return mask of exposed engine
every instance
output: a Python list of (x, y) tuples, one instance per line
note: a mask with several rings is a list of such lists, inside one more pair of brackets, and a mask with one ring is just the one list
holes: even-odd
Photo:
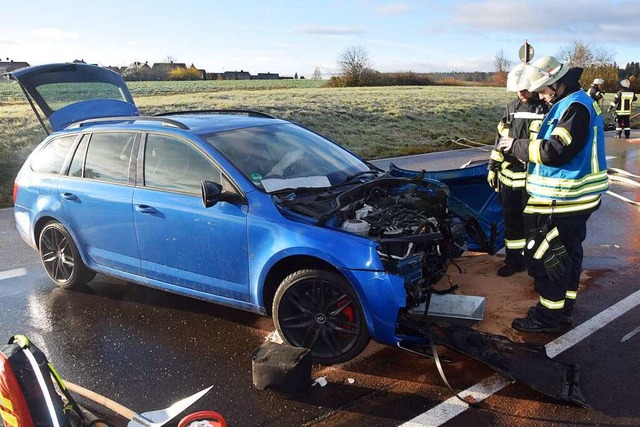
[(386, 188), (379, 186), (371, 188), (364, 196), (341, 209), (341, 213), (344, 220), (341, 226), (343, 230), (368, 237), (379, 242), (378, 252), (388, 272), (404, 276), (408, 299), (406, 304), (410, 307), (417, 305), (425, 300), (426, 292), (445, 275), (449, 262), (452, 258), (461, 254), (464, 243), (465, 229), (461, 221), (449, 215), (446, 207), (447, 195), (443, 188), (435, 190), (415, 185), (393, 185)]

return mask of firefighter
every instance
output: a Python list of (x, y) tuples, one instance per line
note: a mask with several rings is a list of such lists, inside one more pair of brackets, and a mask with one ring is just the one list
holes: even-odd
[(529, 273), (534, 277), (536, 291), (540, 294), (538, 303), (529, 309), (525, 318), (515, 318), (511, 326), (520, 331), (556, 333), (571, 325), (573, 312), (578, 289), (583, 257), (582, 243), (586, 237), (586, 222), (590, 215), (599, 208), (601, 195), (608, 190), (608, 183), (602, 115), (599, 106), (580, 87), (581, 68), (570, 68), (550, 55), (535, 61), (526, 72), (531, 82), (530, 91), (538, 91), (541, 98), (552, 106), (545, 118), (535, 140), (502, 138), (498, 146), (500, 150), (528, 163), (526, 182), (526, 190), (529, 196), (524, 212), (528, 233), (525, 251)]
[[(496, 271), (499, 276), (507, 277), (526, 269), (525, 257), (522, 253), (525, 243), (525, 229), (523, 212), (528, 196), (525, 190), (526, 164), (509, 154), (504, 154), (494, 148), (491, 153), (488, 168), (488, 184), (499, 193), (505, 226), (505, 264)], [(542, 122), (544, 115), (548, 110), (546, 103), (542, 102), (537, 93), (528, 91), (529, 83), (523, 74), (526, 64), (522, 63), (515, 67), (509, 72), (507, 82), (507, 91), (515, 92), (517, 97), (508, 104), (501, 120), (498, 124), (498, 134), (496, 138), (496, 146), (501, 136), (512, 137), (516, 139), (534, 137)]]
[(632, 107), (632, 103), (637, 100), (637, 96), (635, 94), (630, 88), (630, 82), (627, 78), (619, 82), (623, 89), (617, 92), (607, 111), (609, 112), (613, 109), (615, 109), (614, 116), (616, 123), (616, 138), (621, 138), (623, 129), (624, 130), (625, 138), (630, 138), (630, 121), (629, 123)]
[(605, 94), (605, 92), (601, 90), (601, 85), (604, 85), (605, 81), (601, 78), (595, 78), (588, 91), (588, 93), (596, 102), (600, 103)]

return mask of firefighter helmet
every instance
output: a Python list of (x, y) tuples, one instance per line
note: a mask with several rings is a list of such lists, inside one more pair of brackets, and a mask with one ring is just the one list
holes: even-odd
[(529, 91), (536, 92), (544, 87), (551, 85), (559, 80), (568, 72), (569, 68), (567, 65), (561, 63), (555, 58), (551, 56), (545, 56), (532, 63), (527, 69), (527, 77), (530, 82), (530, 86)]
[(630, 81), (627, 79), (623, 79), (625, 80), (620, 81), (620, 85), (625, 88), (630, 88)]
[(604, 79), (600, 78), (596, 78), (596, 80), (595, 78), (592, 84), (595, 85), (600, 85), (605, 83)]
[(510, 92), (518, 92), (520, 91), (529, 90), (529, 81), (527, 80), (525, 71), (527, 66), (525, 63), (520, 63), (513, 68), (507, 75), (507, 81), (506, 90)]

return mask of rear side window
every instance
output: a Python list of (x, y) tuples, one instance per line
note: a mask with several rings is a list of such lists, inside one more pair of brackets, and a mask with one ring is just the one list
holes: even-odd
[(91, 137), (87, 151), (84, 172), (84, 177), (88, 179), (93, 179), (110, 182), (123, 183), (127, 183), (129, 180), (130, 160), (135, 139), (135, 133), (95, 133)]
[(60, 174), (66, 157), (72, 145), (76, 138), (76, 135), (72, 135), (54, 139), (39, 151), (31, 162), (31, 168), (34, 172), (52, 174)]
[(201, 181), (206, 180), (221, 183), (221, 171), (209, 161), (205, 155), (185, 141), (175, 138), (161, 135), (149, 134), (145, 146), (145, 164), (144, 168), (145, 186), (158, 189), (182, 192), (197, 195), (201, 194)]

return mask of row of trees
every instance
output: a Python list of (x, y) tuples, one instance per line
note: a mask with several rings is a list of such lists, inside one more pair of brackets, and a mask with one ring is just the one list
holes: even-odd
[[(342, 51), (337, 60), (339, 76), (330, 78), (328, 86), (369, 86), (392, 85), (427, 85), (445, 82), (449, 83), (456, 81), (473, 82), (483, 84), (490, 83), (496, 86), (505, 86), (507, 81), (507, 75), (513, 64), (506, 56), (503, 50), (498, 51), (494, 58), (495, 71), (491, 73), (450, 73), (422, 74), (410, 72), (396, 73), (382, 73), (375, 71), (367, 50), (360, 46), (351, 46)], [(640, 69), (640, 63), (631, 62), (624, 69), (620, 69), (614, 60), (614, 52), (601, 47), (590, 45), (582, 41), (576, 40), (570, 44), (561, 47), (555, 55), (560, 61), (572, 67), (580, 67), (584, 69), (580, 82), (585, 89), (592, 83), (595, 78), (601, 78), (605, 80), (604, 91), (609, 92), (616, 92), (619, 88), (619, 81), (628, 78), (632, 83), (632, 88), (640, 92)], [(320, 69), (316, 67), (312, 78), (320, 78)]]
[[(605, 80), (604, 90), (608, 92), (616, 92), (619, 88), (619, 80), (629, 78), (633, 85), (640, 86), (640, 64), (632, 62), (623, 69), (619, 68), (614, 60), (614, 53), (607, 49), (576, 40), (571, 43), (561, 47), (555, 55), (560, 61), (572, 67), (580, 67), (584, 69), (581, 81), (582, 86), (588, 88), (595, 78), (601, 78)], [(433, 74), (421, 74), (409, 72), (397, 73), (380, 73), (374, 70), (372, 62), (366, 49), (360, 46), (350, 46), (340, 53), (337, 63), (340, 74), (329, 81), (329, 86), (366, 86), (389, 85), (427, 85), (436, 83)], [(483, 84), (490, 80), (494, 86), (506, 86), (507, 75), (513, 64), (507, 57), (502, 49), (496, 53), (494, 60), (495, 73), (442, 73), (447, 81), (460, 80)], [(320, 78), (320, 71), (317, 67), (312, 78)], [(635, 90), (640, 91), (640, 87)]]
[(640, 62), (630, 62), (632, 63), (628, 63), (623, 71), (623, 76), (625, 76), (620, 78), (630, 77), (632, 76), (636, 78), (640, 78)]
[[(579, 40), (575, 40), (569, 44), (561, 47), (555, 55), (557, 59), (571, 67), (580, 67), (584, 69), (579, 83), (587, 89), (596, 78), (601, 78), (606, 82), (602, 88), (605, 92), (617, 92), (620, 88), (619, 81), (627, 78), (632, 82), (632, 87), (636, 92), (640, 91), (640, 63), (628, 63), (624, 69), (619, 68), (615, 61), (614, 52), (599, 46), (591, 45)], [(497, 84), (506, 83), (506, 76), (511, 66), (511, 62), (506, 59), (504, 53), (501, 49), (494, 58), (494, 64), (496, 71), (495, 79)]]
[(425, 85), (433, 85), (434, 81), (426, 74), (408, 72), (386, 73), (382, 73), (373, 69), (373, 65), (366, 49), (360, 46), (352, 46), (341, 52), (337, 62), (340, 74), (331, 78), (327, 85), (333, 87), (381, 86)]

